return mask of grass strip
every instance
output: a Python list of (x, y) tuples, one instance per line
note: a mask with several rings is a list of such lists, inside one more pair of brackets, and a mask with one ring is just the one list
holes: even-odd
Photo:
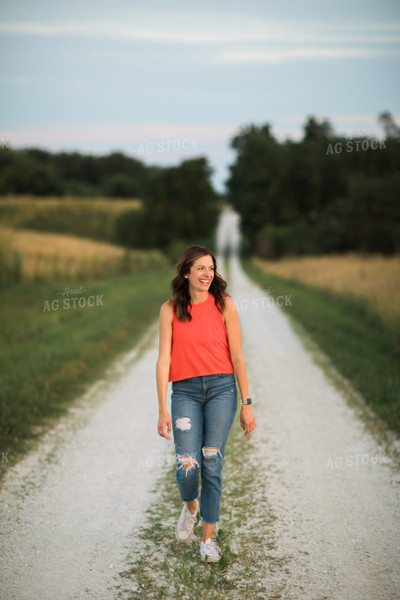
[(272, 288), (270, 293), (273, 297), (282, 296), (290, 297), (290, 302), (283, 302), (283, 310), (303, 327), (312, 340), (325, 353), (339, 373), (346, 378), (371, 408), (394, 433), (400, 434), (400, 370), (399, 366), (400, 344), (400, 332), (398, 324), (390, 328), (373, 309), (360, 301), (331, 291), (304, 285), (297, 282), (280, 278), (274, 275), (266, 274), (249, 261), (243, 261), (243, 267), (250, 278), (264, 289)]
[(167, 299), (172, 270), (168, 267), (157, 270), (131, 274), (108, 279), (65, 287), (55, 283), (9, 285), (0, 289), (0, 344), (0, 446), (1, 456), (7, 459), (0, 462), (0, 475), (17, 460), (20, 454), (32, 447), (32, 443), (67, 409), (69, 404), (103, 373), (105, 368), (117, 354), (132, 348), (151, 323), (156, 319), (161, 303)]
[(148, 510), (145, 522), (139, 531), (133, 534), (132, 551), (127, 561), (130, 567), (120, 573), (121, 581), (117, 587), (120, 600), (173, 599), (194, 600), (251, 598), (276, 600), (281, 599), (287, 576), (290, 557), (279, 554), (276, 545), (276, 518), (268, 502), (266, 489), (268, 477), (261, 461), (257, 460), (256, 444), (250, 436), (244, 437), (237, 414), (226, 445), (223, 473), (223, 489), (220, 520), (213, 536), (223, 552), (219, 563), (203, 563), (199, 551), (202, 528), (197, 525), (193, 536), (187, 545), (175, 540), (175, 527), (181, 511), (182, 505), (175, 477), (175, 463), (172, 455), (173, 466), (163, 474), (154, 490), (154, 501)]

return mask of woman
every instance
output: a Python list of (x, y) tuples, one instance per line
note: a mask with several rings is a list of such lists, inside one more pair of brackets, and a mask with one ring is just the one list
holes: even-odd
[[(241, 335), (236, 305), (230, 296), (225, 293), (227, 284), (217, 272), (215, 256), (208, 248), (195, 245), (187, 248), (183, 253), (177, 266), (177, 273), (171, 283), (172, 298), (163, 304), (160, 311), (159, 357), (157, 363), (157, 388), (159, 405), (158, 434), (170, 441), (172, 425), (177, 462), (176, 477), (182, 501), (184, 505), (176, 527), (176, 538), (182, 542), (188, 542), (193, 533), (198, 511), (198, 478), (200, 470), (202, 484), (200, 509), (203, 531), (200, 547), (201, 559), (216, 563), (220, 559), (221, 551), (212, 538), (214, 527), (219, 518), (222, 487), (222, 462), (226, 441), (237, 410), (236, 375), (242, 399), (240, 421), (246, 435), (256, 427), (248, 391), (246, 368), (241, 346)], [(167, 408), (167, 389), (169, 380), (172, 382), (171, 408), (172, 420)]]

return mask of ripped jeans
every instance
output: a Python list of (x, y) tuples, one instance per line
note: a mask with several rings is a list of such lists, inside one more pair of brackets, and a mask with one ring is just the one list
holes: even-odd
[(192, 501), (198, 497), (199, 472), (201, 472), (201, 491), (200, 514), (202, 520), (207, 523), (216, 523), (219, 517), (222, 489), (222, 462), (226, 443), (237, 409), (237, 394), (234, 374), (219, 374), (194, 377), (172, 383), (171, 415), (177, 463), (176, 477), (182, 501)]

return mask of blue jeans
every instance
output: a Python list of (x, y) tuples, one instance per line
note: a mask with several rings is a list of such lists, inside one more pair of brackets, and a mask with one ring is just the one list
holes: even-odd
[(219, 374), (194, 377), (172, 383), (171, 415), (177, 463), (176, 477), (182, 501), (192, 501), (198, 497), (198, 483), (200, 470), (202, 486), (201, 491), (200, 516), (205, 523), (216, 523), (219, 517), (222, 489), (222, 462), (226, 443), (237, 409), (237, 394), (234, 374)]

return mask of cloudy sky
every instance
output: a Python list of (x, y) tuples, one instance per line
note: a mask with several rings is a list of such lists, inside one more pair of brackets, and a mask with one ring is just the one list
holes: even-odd
[(100, 154), (118, 150), (137, 157), (149, 164), (175, 165), (185, 158), (206, 155), (215, 170), (213, 183), (221, 191), (233, 158), (229, 145), (230, 138), (244, 125), (270, 123), (277, 139), (300, 139), (307, 116), (313, 115), (330, 120), (336, 131), (348, 136), (374, 134), (383, 137), (376, 116), (385, 109), (400, 119), (400, 0), (204, 0), (197, 2), (174, 0), (67, 0), (0, 0), (0, 144), (15, 147), (41, 147), (53, 150), (75, 150)]

